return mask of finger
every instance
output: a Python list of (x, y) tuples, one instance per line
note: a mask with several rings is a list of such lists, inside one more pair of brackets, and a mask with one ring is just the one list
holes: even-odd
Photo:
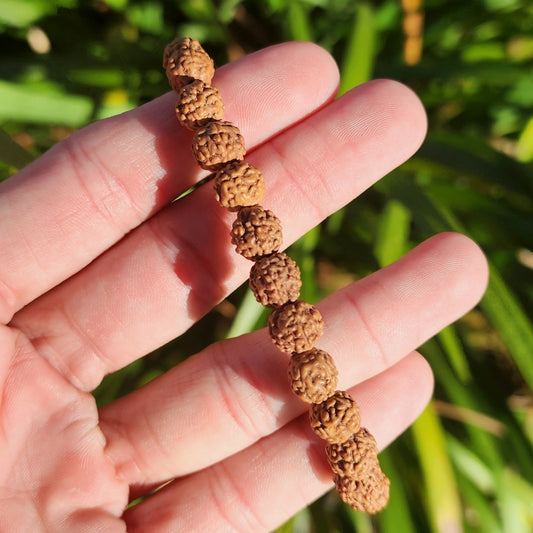
[[(94, 387), (104, 374), (114, 371), (168, 341), (188, 328), (215, 304), (241, 284), (249, 273), (250, 263), (235, 253), (230, 242), (229, 227), (234, 217), (216, 205), (211, 186), (201, 188), (151, 219), (76, 277), (24, 310), (14, 321), (36, 344), (53, 365), (82, 388)], [(288, 244), (346, 203), (400, 163), (417, 149), (425, 133), (425, 115), (419, 101), (412, 92), (396, 82), (380, 81), (360, 87), (259, 148), (249, 159), (262, 169), (268, 182), (265, 205), (277, 214), (284, 225), (284, 246)]]
[[(277, 351), (264, 329), (245, 336), (213, 345), (144, 387), (104, 408), (99, 415), (107, 442), (107, 450), (121, 476), (131, 485), (159, 483), (168, 478), (185, 475), (213, 464), (237, 452), (276, 430), (304, 411), (306, 406), (291, 395), (286, 378), (288, 356)], [(399, 261), (332, 295), (319, 304), (326, 324), (326, 332), (318, 345), (333, 355), (339, 371), (339, 388), (344, 389), (367, 379), (392, 365), (473, 306), (479, 300), (486, 283), (486, 264), (478, 248), (469, 240), (458, 234), (443, 234), (428, 240)]]
[[(143, 531), (149, 523), (152, 533), (186, 531), (270, 531), (332, 487), (332, 475), (325, 458), (324, 445), (310, 430), (307, 415), (303, 416), (238, 454), (199, 473), (174, 482), (139, 505), (126, 512), (125, 517), (129, 532)], [(381, 449), (402, 432), (420, 413), (429, 400), (432, 390), (432, 375), (428, 365), (419, 354), (411, 354), (393, 367), (350, 391), (360, 406), (363, 423), (374, 435)]]
[[(59, 144), (37, 161), (0, 186), (0, 248), (4, 252), (0, 270), (0, 301), (6, 303), (0, 310), (0, 319), (7, 323), (13, 312), (79, 270), (128, 232), (198, 180), (200, 172), (190, 150), (191, 134), (178, 125), (174, 112), (175, 95), (170, 93), (129, 113), (93, 124)], [(226, 107), (226, 118), (238, 124), (245, 138), (249, 150), (315, 110), (333, 97), (338, 83), (338, 73), (332, 58), (322, 49), (309, 43), (286, 43), (248, 56), (219, 70), (214, 81), (221, 91)]]

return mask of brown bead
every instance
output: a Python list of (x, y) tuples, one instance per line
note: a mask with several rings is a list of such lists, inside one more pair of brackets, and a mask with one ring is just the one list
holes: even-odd
[(214, 63), (202, 47), (198, 41), (186, 37), (176, 39), (170, 43), (165, 47), (163, 59), (163, 67), (165, 70), (171, 86), (174, 91), (179, 92), (182, 87), (190, 83), (195, 79), (200, 80), (207, 84), (210, 84), (215, 72)]
[(418, 10), (422, 7), (423, 1), (424, 0), (401, 0), (402, 8), (406, 13), (410, 13)]
[(326, 450), (328, 461), (334, 473), (341, 476), (360, 477), (360, 473), (365, 467), (361, 466), (365, 458), (377, 456), (378, 450), (376, 442), (374, 438), (366, 428), (361, 428), (358, 432), (342, 443), (328, 444)]
[(407, 65), (415, 65), (420, 62), (422, 57), (423, 47), (423, 37), (407, 37), (404, 42), (404, 60)]
[(348, 393), (343, 391), (336, 391), (333, 395), (319, 404), (313, 404), (310, 409), (310, 422), (312, 428), (318, 436), (330, 443), (341, 443), (349, 439), (351, 435), (358, 432), (360, 428), (360, 415), (358, 406)]
[(211, 121), (197, 129), (193, 138), (192, 145), (192, 149), (198, 163), (203, 168), (209, 170), (219, 170), (228, 162), (236, 160), (242, 160), (246, 152), (244, 144), (244, 140), (237, 127), (230, 122), (220, 121)]
[(271, 338), (274, 343), (282, 352), (291, 353), (299, 353), (310, 350), (316, 343), (323, 333), (324, 322), (320, 312), (315, 307), (308, 303), (300, 300), (293, 302), (289, 302), (281, 307), (274, 309), (269, 318), (268, 322), (268, 326)]
[(291, 387), (294, 393), (306, 402), (318, 404), (322, 402), (335, 393), (337, 382), (338, 371), (330, 354), (317, 348), (314, 348), (310, 350), (299, 354), (293, 354), (290, 359), (288, 367), (288, 374)]
[(403, 31), (406, 36), (413, 37), (420, 37), (423, 31), (424, 21), (424, 14), (421, 12), (412, 12), (414, 13), (409, 13), (404, 16), (402, 24)]
[(216, 194), (216, 198), (220, 205), (232, 211), (238, 210), (240, 207), (260, 204), (263, 201), (265, 188), (263, 176), (260, 170), (243, 161), (234, 161), (224, 166), (217, 174), (214, 181), (214, 187)]
[(282, 235), (281, 224), (278, 218), (269, 210), (265, 210), (262, 206), (257, 206), (244, 207), (239, 210), (237, 217), (233, 224), (231, 232), (231, 239), (236, 248), (237, 253), (251, 260), (256, 260), (263, 256), (277, 251), (282, 243)]
[(256, 262), (253, 266), (250, 273), (249, 285), (255, 296), (256, 300), (264, 306), (278, 307), (290, 301), (294, 301), (298, 299), (302, 283), (300, 276), (300, 271), (296, 262), (284, 253), (281, 252), (263, 257)]
[(378, 512), (384, 508), (388, 502), (390, 490), (390, 482), (386, 475), (381, 470), (377, 457), (373, 460), (365, 461), (366, 469), (360, 472), (360, 477), (356, 478), (334, 474), (334, 481), (338, 492), (342, 500), (355, 510), (373, 514)]
[(211, 120), (222, 120), (224, 113), (224, 106), (220, 93), (216, 88), (206, 84), (199, 80), (194, 80), (180, 90), (176, 104), (176, 115), (181, 124), (190, 130), (194, 130), (204, 125)]

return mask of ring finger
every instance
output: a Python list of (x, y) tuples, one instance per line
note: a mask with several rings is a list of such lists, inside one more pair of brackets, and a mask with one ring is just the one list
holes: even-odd
[[(101, 411), (101, 424), (107, 440), (107, 450), (119, 473), (131, 486), (149, 486), (202, 469), (239, 451), (278, 429), (303, 412), (307, 407), (291, 395), (286, 380), (287, 355), (280, 352), (272, 345), (265, 329), (238, 338), (214, 344), (141, 389), (110, 404)], [(333, 355), (339, 370), (339, 387), (345, 389), (376, 375), (403, 358), (430, 337), (475, 305), (483, 292), (487, 277), (486, 263), (478, 248), (469, 239), (457, 234), (442, 234), (427, 241), (395, 263), (328, 297), (318, 305), (328, 327), (319, 346)]]

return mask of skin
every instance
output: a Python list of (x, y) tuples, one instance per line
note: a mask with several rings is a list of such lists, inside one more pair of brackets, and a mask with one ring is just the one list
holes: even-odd
[[(333, 486), (321, 443), (308, 427), (305, 404), (291, 394), (285, 375), (288, 356), (276, 350), (264, 330), (210, 346), (146, 386), (98, 410), (90, 393), (104, 377), (182, 333), (246, 278), (251, 264), (233, 251), (228, 231), (234, 216), (217, 206), (210, 184), (170, 206), (170, 201), (203, 177), (190, 152), (191, 133), (179, 126), (173, 113), (174, 95), (168, 94), (129, 113), (93, 124), (70, 137), (0, 186), (0, 451), (0, 531), (92, 532), (269, 531)], [(285, 246), (352, 199), (415, 152), (425, 135), (426, 119), (417, 97), (397, 82), (382, 80), (362, 85), (334, 102), (339, 73), (329, 54), (309, 43), (287, 43), (254, 54), (218, 70), (213, 84), (220, 88), (226, 107), (225, 118), (238, 124), (248, 144), (248, 161), (264, 171), (267, 187), (264, 205), (282, 219)], [(333, 354), (340, 373), (339, 388), (349, 390), (360, 406), (363, 421), (383, 448), (406, 429), (423, 409), (432, 394), (432, 373), (415, 348), (476, 304), (486, 287), (487, 267), (479, 248), (463, 235), (440, 234), (423, 243), (399, 261), (327, 297), (318, 304), (327, 328), (318, 346)], [(175, 480), (138, 506), (125, 511), (128, 501), (171, 479)]]

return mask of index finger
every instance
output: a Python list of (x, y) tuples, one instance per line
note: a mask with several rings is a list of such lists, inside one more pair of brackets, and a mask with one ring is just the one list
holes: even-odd
[[(7, 323), (16, 311), (37, 297), (77, 272), (198, 180), (202, 175), (190, 151), (191, 134), (179, 126), (173, 112), (175, 96), (170, 93), (133, 111), (93, 124), (60, 143), (41, 158), (0, 186), (0, 247), (4, 255), (0, 267), (0, 321)], [(225, 118), (239, 125), (250, 150), (311, 113), (333, 98), (338, 84), (337, 68), (331, 57), (322, 49), (310, 43), (286, 43), (257, 52), (219, 70), (214, 83), (220, 89), (226, 108)], [(306, 68), (294, 69), (294, 64), (303, 64)], [(272, 109), (283, 109), (283, 113), (272, 113)]]

